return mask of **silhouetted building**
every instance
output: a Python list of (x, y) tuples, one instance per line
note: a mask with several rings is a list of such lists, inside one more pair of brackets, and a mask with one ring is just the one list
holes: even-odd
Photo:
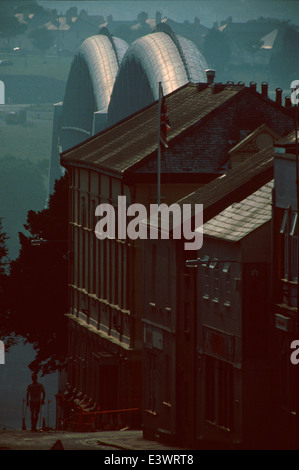
[(291, 362), (291, 344), (293, 340), (298, 340), (298, 255), (298, 200), (296, 152), (298, 155), (298, 146), (296, 149), (296, 141), (294, 132), (275, 145), (274, 168), (273, 219), (273, 314), (273, 322), (275, 326), (276, 347), (274, 357), (274, 361), (277, 367), (276, 372), (279, 385), (277, 392), (278, 396), (277, 419), (280, 424), (280, 436), (285, 448), (297, 448), (296, 435), (296, 411), (298, 414), (298, 391), (296, 381), (296, 375), (298, 375), (298, 367)]
[[(157, 141), (158, 111), (156, 102), (139, 112), (92, 137), (73, 148), (62, 153), (60, 162), (69, 171), (70, 191), (70, 310), (68, 315), (70, 328), (68, 381), (75, 396), (100, 406), (102, 410), (113, 409), (140, 410), (142, 394), (141, 379), (141, 356), (143, 341), (142, 323), (144, 282), (141, 274), (143, 269), (143, 256), (142, 239), (132, 240), (120, 237), (97, 240), (94, 231), (96, 225), (95, 208), (101, 203), (111, 203), (118, 211), (118, 196), (126, 196), (127, 207), (134, 203), (143, 204), (146, 208), (157, 201)], [(266, 121), (270, 128), (284, 136), (292, 126), (292, 111), (279, 105), (256, 91), (243, 85), (204, 83), (199, 85), (188, 84), (167, 95), (166, 100), (171, 126), (168, 139), (170, 148), (163, 150), (161, 162), (161, 192), (164, 203), (171, 204), (224, 173), (230, 168), (229, 150), (235, 141)]]
[(197, 377), (196, 409), (197, 417), (197, 437), (219, 447), (223, 446), (256, 449), (275, 448), (277, 433), (273, 433), (275, 421), (274, 415), (275, 405), (274, 393), (270, 396), (269, 391), (274, 387), (273, 372), (272, 324), (269, 305), (270, 295), (271, 229), (271, 207), (273, 180), (240, 202), (232, 204), (204, 225), (204, 242), (199, 254), (196, 297), (197, 301), (196, 321)]
[[(244, 370), (244, 381), (251, 365), (244, 360), (241, 368), (237, 364), (240, 359), (240, 348), (248, 348), (248, 340), (251, 336), (246, 337), (245, 318), (247, 323), (249, 316), (249, 290), (242, 299), (241, 312), (239, 302), (245, 288), (243, 280), (235, 271), (245, 268), (245, 251), (241, 249), (242, 242), (246, 245), (254, 235), (251, 231), (255, 224), (269, 223), (269, 204), (267, 199), (266, 220), (260, 207), (261, 217), (244, 224), (235, 235), (241, 239), (237, 243), (223, 238), (207, 240), (204, 233), (203, 249), (197, 251), (186, 251), (184, 247), (185, 239), (179, 240), (171, 235), (170, 240), (144, 240), (144, 305), (142, 319), (144, 331), (143, 364), (143, 420), (144, 436), (170, 441), (174, 444), (198, 447), (207, 445), (208, 440), (215, 441), (218, 446), (231, 445), (243, 442), (245, 421), (241, 409), (236, 408), (233, 414), (234, 430), (225, 430), (216, 420), (214, 425), (208, 422), (204, 412), (209, 399), (205, 393), (209, 377), (206, 362), (213, 356), (213, 341), (205, 345), (211, 349), (203, 351), (203, 326), (209, 327), (207, 335), (212, 334), (214, 329), (222, 331), (224, 348), (222, 360), (227, 364), (233, 364), (233, 369)], [(203, 204), (203, 219), (207, 224), (215, 221), (220, 213), (235, 203), (243, 209), (242, 201), (273, 179), (273, 147), (269, 147), (251, 156), (244, 162), (179, 201), (178, 204), (182, 210), (184, 204), (192, 205), (192, 225), (194, 228), (194, 204)], [(269, 262), (270, 238), (263, 239), (264, 233), (260, 233), (255, 248), (267, 242), (268, 250), (257, 249), (256, 258)], [(187, 261), (206, 255), (210, 257), (195, 269)], [(238, 348), (238, 354), (228, 355), (230, 343), (226, 341), (226, 330), (228, 339)], [(214, 399), (214, 413), (216, 409), (214, 389), (210, 393), (210, 402)], [(212, 277), (215, 272), (223, 277), (216, 282)], [(215, 324), (226, 319), (229, 314), (229, 321), (220, 326)], [(225, 259), (226, 263), (217, 264), (214, 258)], [(220, 228), (212, 226), (215, 233), (221, 235)], [(212, 291), (219, 289), (218, 302)], [(241, 386), (235, 384), (236, 394), (240, 393)], [(242, 334), (242, 343), (235, 338)], [(219, 382), (219, 392), (225, 396)], [(228, 220), (228, 234), (232, 235)], [(265, 392), (265, 386), (261, 392), (261, 400)], [(240, 262), (228, 264), (231, 259)], [(264, 328), (266, 324), (261, 321), (259, 325)], [(270, 236), (269, 225), (265, 231)], [(201, 294), (203, 288), (210, 291)], [(230, 292), (222, 295), (230, 287)], [(246, 400), (250, 400), (250, 395), (246, 395)], [(171, 222), (170, 226), (171, 234), (173, 227)], [(253, 243), (249, 251), (254, 248)]]

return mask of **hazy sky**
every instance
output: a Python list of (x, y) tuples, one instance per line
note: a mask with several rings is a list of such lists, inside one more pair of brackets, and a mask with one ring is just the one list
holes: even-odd
[(154, 17), (156, 11), (160, 11), (163, 15), (180, 22), (187, 20), (192, 21), (195, 16), (199, 17), (204, 25), (211, 27), (214, 21), (219, 21), (231, 15), (234, 21), (244, 21), (262, 16), (269, 16), (284, 19), (288, 19), (299, 23), (299, 2), (296, 0), (152, 0), (144, 1), (134, 0), (111, 0), (107, 1), (97, 0), (75, 1), (71, 0), (65, 1), (60, 1), (50, 0), (44, 1), (40, 0), (40, 4), (47, 7), (56, 8), (58, 12), (64, 12), (71, 6), (77, 6), (80, 11), (83, 8), (87, 10), (89, 14), (98, 14), (107, 17), (110, 13), (116, 21), (122, 19), (126, 20), (135, 18), (140, 11), (144, 11), (148, 13), (150, 17)]

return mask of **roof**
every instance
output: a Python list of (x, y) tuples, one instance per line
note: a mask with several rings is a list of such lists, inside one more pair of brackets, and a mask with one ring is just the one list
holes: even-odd
[[(256, 191), (262, 186), (270, 182), (274, 176), (274, 147), (270, 146), (255, 154), (245, 161), (229, 171), (225, 174), (215, 179), (177, 202), (182, 207), (184, 203), (191, 205), (191, 217), (195, 216), (194, 213), (195, 204), (203, 204), (203, 220), (204, 224), (228, 207), (233, 204), (241, 201)], [(170, 222), (170, 230), (173, 228)]]
[(251, 152), (254, 147), (256, 152), (268, 146), (281, 139), (281, 136), (264, 123), (248, 135), (231, 149), (229, 151), (230, 154), (237, 152)]
[[(77, 165), (111, 172), (115, 174), (121, 174), (141, 162), (144, 158), (153, 154), (157, 149), (158, 100), (142, 110), (103, 131), (71, 149), (64, 151), (61, 155), (61, 165)], [(222, 106), (244, 90), (244, 85), (225, 85), (218, 93), (212, 94), (210, 85), (202, 84), (205, 88), (198, 92), (196, 84), (188, 83), (166, 96), (166, 102), (169, 116), (171, 116), (171, 128), (168, 134), (168, 140), (169, 144), (189, 130), (215, 110)]]
[(260, 48), (263, 49), (272, 49), (278, 33), (278, 28), (275, 29), (260, 39), (260, 41), (262, 44)]
[[(100, 171), (120, 177), (125, 175), (136, 178), (136, 171), (157, 154), (158, 102), (154, 103), (72, 148), (65, 151), (61, 154), (61, 164), (65, 166), (79, 166)], [(196, 84), (188, 83), (166, 96), (166, 102), (170, 119), (171, 128), (168, 134), (169, 150), (178, 142), (211, 118), (215, 112), (219, 112), (246, 93), (253, 94), (261, 100), (266, 100), (267, 105), (277, 109), (290, 117), (290, 108), (285, 108), (266, 98), (256, 91), (241, 84)], [(194, 172), (186, 159), (187, 174), (201, 174), (206, 171), (203, 164), (197, 166)], [(170, 167), (170, 172), (184, 171), (182, 165), (180, 168), (174, 170)], [(226, 170), (218, 170), (218, 175)], [(194, 155), (188, 159), (194, 161)], [(213, 175), (217, 174), (214, 168)], [(168, 149), (165, 153), (166, 157)]]
[[(275, 146), (279, 147), (283, 147), (286, 146), (286, 147), (290, 146), (294, 146), (296, 143), (296, 136), (295, 131), (293, 131), (286, 136), (279, 140), (280, 141), (276, 143)], [(297, 131), (297, 140), (299, 143), (299, 131)]]
[(271, 205), (272, 197), (272, 191), (274, 184), (274, 180), (271, 181), (243, 200), (241, 202), (232, 204), (209, 221), (203, 226), (203, 230), (204, 236), (207, 236), (235, 242), (239, 241), (251, 233), (255, 230), (271, 220), (272, 214), (272, 209)]

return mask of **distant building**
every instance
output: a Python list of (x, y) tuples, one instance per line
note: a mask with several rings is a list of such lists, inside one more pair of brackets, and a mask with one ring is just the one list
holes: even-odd
[(255, 57), (263, 45), (265, 40), (267, 45), (271, 36), (268, 36), (279, 26), (279, 20), (260, 21), (258, 20), (251, 20), (243, 23), (230, 21), (223, 21), (218, 29), (223, 35), (228, 42), (231, 52), (230, 63), (239, 65), (248, 63), (247, 64), (251, 65), (252, 61), (257, 59)]

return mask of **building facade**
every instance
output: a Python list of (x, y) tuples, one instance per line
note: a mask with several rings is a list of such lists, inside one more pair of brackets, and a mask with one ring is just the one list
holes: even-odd
[[(126, 196), (126, 208), (134, 203), (141, 204), (148, 210), (149, 205), (157, 202), (157, 101), (143, 110), (92, 137), (61, 154), (61, 163), (67, 169), (70, 179), (70, 208), (69, 212), (70, 240), (70, 305), (68, 314), (70, 330), (69, 345), (68, 396), (71, 401), (97, 412), (97, 427), (113, 426), (113, 417), (131, 424), (141, 423), (140, 412), (142, 405), (142, 350), (145, 334), (153, 335), (153, 330), (145, 331), (141, 320), (143, 313), (145, 287), (151, 284), (151, 280), (143, 278), (143, 245), (140, 239), (133, 240), (117, 236), (98, 240), (95, 234), (95, 228), (98, 221), (95, 211), (100, 204), (110, 204), (118, 215), (118, 196)], [(254, 90), (238, 85), (224, 85), (215, 91), (214, 84), (206, 84), (202, 87), (188, 84), (165, 97), (172, 126), (168, 137), (169, 147), (163, 151), (161, 161), (161, 186), (162, 202), (172, 204), (223, 174), (230, 165), (228, 150), (243, 128), (249, 129), (254, 126), (252, 117), (258, 106), (261, 113), (259, 120), (266, 116), (272, 128), (277, 126), (280, 133), (284, 134), (293, 122), (291, 113)], [(186, 312), (186, 338), (191, 338), (186, 355), (191, 355), (194, 345), (192, 323), (193, 307), (187, 292), (193, 293), (193, 281), (186, 272), (186, 280), (182, 281), (180, 273), (179, 282), (185, 282), (185, 295), (180, 297), (181, 306)], [(188, 416), (193, 413), (187, 379), (183, 382), (178, 374), (175, 379), (180, 386), (181, 403), (188, 403)], [(202, 146), (202, 142), (213, 145), (216, 129), (215, 122), (218, 122), (218, 146), (210, 159), (211, 149)], [(181, 421), (188, 430), (190, 419), (186, 419), (185, 412), (181, 407)], [(112, 411), (108, 424), (101, 421), (108, 410)], [(230, 140), (227, 126), (228, 122), (234, 124)], [(249, 119), (239, 119), (236, 113), (246, 113)], [(243, 187), (252, 189), (252, 181), (247, 180)], [(183, 361), (180, 367), (183, 375), (185, 366)], [(166, 328), (171, 329), (166, 315)], [(165, 397), (165, 410), (170, 408)], [(173, 350), (169, 343), (169, 358)], [(179, 257), (176, 262), (184, 263)], [(163, 308), (172, 308), (163, 304)]]
[(218, 447), (262, 449), (270, 447), (275, 448), (276, 438), (274, 413), (275, 407), (274, 393), (268, 394), (274, 385), (271, 340), (271, 318), (269, 305), (270, 293), (271, 231), (271, 204), (273, 180), (239, 203), (233, 204), (204, 225), (204, 244), (199, 254), (197, 285), (197, 339), (197, 390), (196, 399), (197, 421), (197, 439)]
[[(218, 239), (208, 242), (204, 232), (203, 246), (200, 251), (188, 251), (184, 249), (184, 240), (178, 240), (172, 237), (168, 240), (144, 240), (144, 303), (142, 319), (144, 333), (143, 358), (143, 386), (145, 391), (143, 399), (143, 423), (145, 436), (195, 448), (204, 447), (209, 439), (222, 446), (233, 444), (232, 433), (224, 432), (226, 439), (220, 438), (217, 433), (221, 433), (216, 426), (211, 425), (210, 434), (204, 428), (206, 424), (204, 413), (205, 406), (204, 397), (206, 378), (203, 374), (202, 358), (209, 360), (210, 356), (202, 353), (203, 316), (202, 307), (207, 308), (208, 300), (203, 301), (200, 294), (204, 282), (198, 277), (204, 268), (193, 261), (198, 255), (202, 258), (209, 245), (210, 260), (207, 265), (207, 274), (215, 271), (208, 267), (214, 256), (220, 258), (220, 254), (216, 256), (213, 251), (225, 251), (221, 259), (228, 262), (215, 269), (219, 272), (226, 271), (227, 287), (232, 276), (242, 279), (240, 273), (245, 262), (244, 255), (244, 246), (253, 248), (245, 237), (243, 248), (230, 241)], [(273, 148), (270, 147), (259, 152), (231, 170), (224, 176), (217, 178), (181, 200), (178, 204), (182, 210), (184, 204), (203, 204), (203, 214), (204, 222), (208, 222), (229, 206), (241, 201), (259, 189), (260, 185), (268, 184), (273, 178)], [(229, 307), (230, 300), (221, 291), (221, 302), (229, 305), (223, 309), (234, 313), (235, 317), (226, 326), (229, 332), (227, 337), (232, 338), (235, 333), (233, 328), (238, 320), (239, 330), (242, 320), (237, 308), (240, 304)], [(205, 287), (209, 289), (218, 288), (211, 277), (204, 279)], [(209, 327), (207, 335), (216, 330), (210, 315), (206, 314)], [(231, 286), (231, 290), (236, 297), (242, 295)], [(265, 235), (259, 227), (259, 242)], [(246, 303), (249, 297), (242, 303), (245, 316)], [(260, 250), (257, 257), (262, 265), (262, 258)], [(265, 231), (268, 238), (269, 222)], [(233, 258), (237, 263), (227, 263)], [(211, 368), (206, 365), (205, 374)], [(242, 421), (239, 414), (238, 427)], [(267, 252), (267, 263), (269, 263), (269, 253)]]
[(281, 424), (281, 437), (286, 448), (297, 448), (296, 434), (298, 437), (298, 422), (296, 418), (298, 414), (298, 372), (296, 364), (292, 364), (291, 357), (292, 352), (291, 345), (292, 341), (298, 339), (298, 235), (298, 191), (296, 177), (298, 171), (297, 161), (298, 150), (294, 133), (293, 133), (275, 145), (274, 171), (273, 214), (273, 290), (272, 294), (273, 304), (273, 320), (276, 343), (275, 356), (276, 372), (279, 383), (277, 402), (277, 418)]

